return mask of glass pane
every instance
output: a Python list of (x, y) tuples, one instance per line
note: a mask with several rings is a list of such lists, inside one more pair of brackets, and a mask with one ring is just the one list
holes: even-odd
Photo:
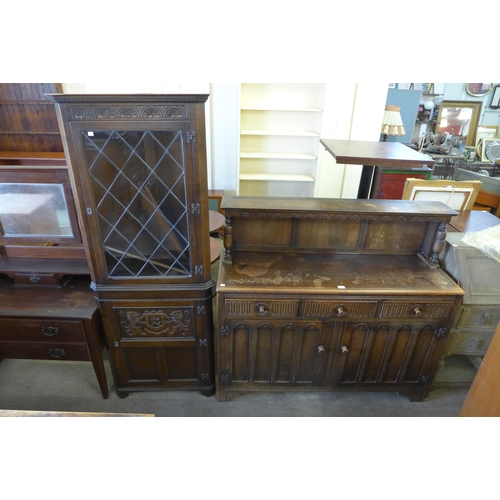
[(184, 164), (184, 147), (181, 130), (175, 131), (89, 131), (82, 132), (84, 152), (88, 163), (92, 190), (96, 206), (101, 240), (105, 252), (107, 271), (110, 276), (134, 277), (189, 276), (191, 272), (189, 245), (188, 218)]
[(1, 231), (5, 237), (17, 237), (38, 238), (42, 236), (46, 237), (69, 238), (73, 237), (66, 200), (62, 184), (16, 183), (2, 183), (0, 187), (0, 215)]

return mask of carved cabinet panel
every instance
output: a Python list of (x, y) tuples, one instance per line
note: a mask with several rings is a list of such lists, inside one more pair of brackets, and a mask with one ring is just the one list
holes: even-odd
[(335, 371), (333, 385), (346, 388), (350, 386), (359, 388), (370, 387), (385, 390), (385, 386), (399, 387), (401, 392), (407, 394), (411, 400), (422, 400), (434, 375), (443, 343), (448, 331), (446, 326), (434, 323), (422, 323), (392, 322), (390, 323), (346, 323), (343, 328)]
[(327, 358), (326, 354), (330, 347), (332, 337), (329, 323), (298, 321), (251, 321), (232, 321), (225, 323), (220, 332), (220, 354), (223, 359), (219, 372), (223, 386), (232, 386), (257, 387), (265, 384), (269, 386), (321, 386), (323, 382)]
[(360, 322), (335, 320), (312, 322), (300, 320), (290, 321), (278, 321), (233, 320), (223, 322), (218, 337), (219, 400), (224, 401), (227, 389), (286, 388), (354, 390), (399, 390), (413, 400), (421, 400), (427, 391), (436, 369), (443, 343), (448, 331), (445, 322), (401, 321), (382, 322), (378, 321)]
[(212, 322), (212, 308), (211, 299), (203, 300), (182, 301), (154, 300), (141, 301), (140, 306), (136, 301), (118, 300), (100, 301), (100, 307), (103, 312), (106, 330), (119, 393), (121, 388), (133, 389), (134, 387), (145, 388), (193, 387), (202, 390), (209, 390), (214, 383), (213, 366), (213, 350), (211, 330), (204, 327)]

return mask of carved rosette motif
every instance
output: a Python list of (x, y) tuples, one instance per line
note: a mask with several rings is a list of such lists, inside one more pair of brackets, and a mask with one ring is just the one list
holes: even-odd
[(73, 119), (104, 119), (108, 120), (118, 119), (122, 120), (142, 118), (151, 119), (183, 119), (187, 118), (187, 109), (185, 105), (167, 105), (163, 106), (159, 105), (155, 106), (147, 105), (122, 106), (109, 104), (111, 105), (79, 105), (71, 108), (71, 114)]
[(171, 337), (186, 337), (193, 327), (189, 309), (178, 309), (169, 311), (159, 310), (146, 310), (142, 311), (132, 310), (118, 312), (118, 317), (121, 330), (125, 336), (130, 337), (166, 336)]

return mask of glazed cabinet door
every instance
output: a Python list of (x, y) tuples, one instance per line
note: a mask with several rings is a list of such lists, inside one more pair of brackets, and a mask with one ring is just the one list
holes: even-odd
[(210, 300), (174, 301), (143, 301), (139, 302), (135, 301), (101, 301), (100, 306), (104, 312), (103, 316), (118, 394), (125, 392), (158, 388), (170, 388), (193, 389), (208, 391), (215, 386), (213, 363), (212, 324), (212, 309)]
[(434, 376), (448, 330), (443, 324), (418, 322), (404, 323), (364, 323), (348, 322), (344, 325), (336, 357), (333, 386), (363, 390), (369, 388), (376, 390), (393, 390), (400, 388), (400, 392), (407, 394), (411, 400), (422, 400)]
[(233, 320), (225, 322), (218, 333), (218, 400), (225, 401), (225, 387), (250, 389), (259, 387), (272, 389), (296, 387), (319, 387), (323, 385), (334, 337), (329, 323), (301, 321), (260, 321), (256, 320), (242, 321)]
[(202, 216), (207, 216), (206, 210), (202, 210), (199, 195), (193, 188), (196, 184), (188, 139), (191, 129), (189, 121), (181, 121), (174, 124), (163, 124), (160, 130), (127, 130), (125, 124), (115, 123), (111, 129), (97, 123), (72, 123), (72, 130), (81, 139), (76, 145), (77, 157), (85, 187), (85, 216), (88, 220), (93, 245), (90, 251), (95, 253), (94, 259), (99, 283), (133, 284), (152, 280), (162, 282), (204, 282), (203, 241), (200, 237), (202, 233)]

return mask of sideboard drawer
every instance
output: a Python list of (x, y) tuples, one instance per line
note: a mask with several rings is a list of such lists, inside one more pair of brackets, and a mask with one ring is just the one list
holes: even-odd
[(345, 317), (346, 318), (375, 318), (378, 302), (376, 301), (356, 301), (348, 300), (342, 301), (320, 300), (304, 300), (304, 318), (310, 319), (337, 318)]
[(61, 360), (86, 361), (91, 359), (86, 343), (75, 343), (71, 344), (57, 343), (33, 342), (29, 343), (10, 341), (2, 341), (0, 344), (0, 358), (7, 358), (28, 359)]
[(422, 319), (447, 319), (453, 310), (454, 303), (453, 301), (445, 302), (432, 302), (424, 300), (408, 301), (402, 301), (384, 300), (382, 304), (380, 315), (381, 319), (401, 318)]
[(3, 318), (0, 321), (0, 340), (25, 341), (32, 341), (41, 342), (45, 341), (60, 342), (72, 342), (80, 340), (85, 340), (84, 330), (80, 321), (44, 319), (29, 319), (15, 318), (11, 319)]
[(297, 318), (299, 307), (299, 300), (277, 300), (237, 299), (225, 299), (224, 304), (224, 311), (227, 318), (257, 318), (267, 316), (271, 316), (277, 318)]

